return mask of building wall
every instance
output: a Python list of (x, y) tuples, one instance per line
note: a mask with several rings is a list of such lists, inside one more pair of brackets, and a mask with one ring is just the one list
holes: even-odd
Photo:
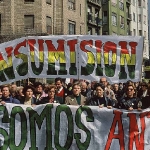
[[(149, 56), (149, 48), (148, 33), (148, 2), (149, 1), (145, 0), (145, 8), (143, 5), (144, 5), (144, 2), (141, 0), (141, 7), (138, 6), (138, 0), (135, 0), (134, 4), (132, 0), (131, 6), (131, 10), (132, 18), (131, 27), (132, 35), (134, 36), (144, 36), (144, 44), (143, 55), (144, 59), (147, 59)], [(144, 20), (144, 16), (146, 16), (146, 21)], [(141, 18), (140, 20), (139, 14), (141, 14)], [(135, 14), (135, 21), (134, 19), (134, 15), (132, 14)], [(141, 35), (140, 34), (139, 30), (140, 31), (141, 29)]]
[[(28, 35), (32, 34), (45, 33), (47, 32), (46, 23), (46, 16), (51, 17), (52, 22), (51, 27), (52, 25), (52, 34), (57, 35), (63, 34), (67, 35), (68, 33), (68, 22), (69, 20), (75, 22), (75, 30), (76, 30), (75, 34), (86, 34), (86, 16), (85, 18), (86, 10), (86, 1), (84, 0), (76, 1), (75, 6), (75, 10), (69, 9), (68, 6), (68, 0), (59, 1), (57, 0), (52, 0), (50, 4), (46, 3), (46, 0), (40, 0), (32, 2), (25, 2), (21, 0), (11, 0), (7, 0), (0, 2), (0, 11), (2, 24), (1, 27), (1, 35), (8, 35), (15, 34), (13, 35), (22, 34)], [(24, 15), (34, 15), (34, 29), (32, 30), (24, 30)]]

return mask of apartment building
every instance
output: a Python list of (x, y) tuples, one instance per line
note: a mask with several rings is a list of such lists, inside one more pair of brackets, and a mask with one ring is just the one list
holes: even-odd
[(102, 35), (102, 11), (101, 0), (87, 0), (87, 34), (90, 35)]
[(3, 36), (11, 36), (33, 35), (51, 35), (51, 34), (55, 35), (82, 34), (86, 34), (86, 17), (85, 19), (86, 2), (83, 0), (78, 1), (74, 0), (64, 0), (62, 1), (56, 0), (6, 0), (1, 0), (0, 3), (0, 35)]
[(144, 59), (148, 59), (149, 57), (149, 48), (148, 27), (148, 0), (132, 0), (131, 3), (131, 7), (130, 11), (132, 16), (131, 28), (129, 29), (132, 31), (130, 31), (133, 36), (144, 36), (144, 42), (143, 57)]
[(105, 35), (130, 35), (130, 31), (129, 33), (130, 27), (131, 18), (130, 11), (130, 6), (131, 4), (129, 0), (103, 0), (102, 3), (102, 7), (103, 25), (102, 34)]

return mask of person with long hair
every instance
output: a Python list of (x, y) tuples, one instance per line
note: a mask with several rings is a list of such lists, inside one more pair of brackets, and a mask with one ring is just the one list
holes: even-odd
[(140, 104), (140, 98), (137, 97), (136, 89), (134, 84), (132, 83), (130, 83), (126, 85), (125, 92), (124, 96), (117, 102), (119, 102), (118, 106), (120, 109), (124, 109), (132, 111), (132, 110), (137, 109), (141, 107)]

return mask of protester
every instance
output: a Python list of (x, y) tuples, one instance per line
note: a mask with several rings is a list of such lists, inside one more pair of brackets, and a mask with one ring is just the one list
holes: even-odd
[(81, 83), (81, 94), (85, 97), (89, 99), (91, 98), (91, 89), (88, 89), (87, 87), (87, 83), (83, 81)]
[(28, 85), (26, 86), (25, 86), (23, 90), (24, 98), (22, 102), (21, 103), (25, 105), (32, 105), (36, 104), (36, 100), (37, 101), (35, 97), (34, 98), (34, 94), (35, 90), (33, 86), (29, 85)]
[(16, 94), (17, 92), (16, 97), (20, 102), (22, 104), (24, 100), (23, 88), (25, 87), (21, 86), (19, 87), (17, 87), (17, 89)]
[(65, 99), (65, 103), (68, 105), (85, 105), (86, 103), (86, 99), (81, 93), (81, 84), (78, 82), (74, 83), (72, 86), (72, 90), (73, 94), (66, 97)]
[(10, 89), (11, 95), (13, 98), (17, 98), (17, 85), (14, 83), (13, 82), (10, 86)]
[(43, 98), (42, 100), (37, 102), (36, 104), (39, 105), (39, 104), (52, 103), (56, 103), (63, 104), (63, 98), (61, 97), (56, 96), (56, 86), (54, 85), (49, 85), (47, 88), (48, 96)]
[(110, 98), (108, 99), (112, 99), (115, 100), (116, 98), (114, 93), (111, 89), (107, 87), (108, 83), (107, 79), (105, 78), (107, 77), (101, 77), (100, 79), (100, 83), (102, 83), (105, 87), (104, 92), (104, 96)]
[(10, 88), (9, 85), (3, 85), (1, 88), (2, 95), (0, 103), (4, 105), (6, 103), (11, 103), (20, 104), (20, 101), (17, 99), (12, 97), (10, 92)]
[(120, 100), (124, 93), (123, 90), (120, 89), (118, 84), (116, 83), (114, 83), (113, 86), (113, 91), (118, 102)]
[(42, 83), (40, 82), (35, 82), (34, 84), (35, 92), (34, 97), (35, 97), (37, 101), (41, 101), (43, 98), (49, 96), (44, 92), (44, 88)]
[(133, 83), (129, 83), (126, 85), (125, 94), (118, 102), (118, 106), (120, 109), (124, 109), (132, 111), (132, 110), (140, 108), (140, 106), (138, 106), (140, 100), (137, 96), (135, 87)]
[(150, 91), (148, 89), (148, 84), (146, 82), (142, 82), (140, 86), (141, 86), (141, 89), (138, 94), (141, 102), (141, 109), (145, 109), (149, 107), (150, 107)]
[(113, 100), (109, 99), (109, 98), (104, 96), (104, 92), (105, 86), (103, 84), (99, 83), (97, 83), (95, 87), (96, 91), (96, 95), (93, 96), (89, 101), (88, 105), (95, 106), (99, 106), (100, 108), (105, 107), (109, 108), (110, 110), (114, 105), (115, 107), (115, 102), (114, 104)]
[(68, 92), (67, 88), (63, 86), (63, 82), (62, 78), (57, 77), (59, 78), (55, 78), (55, 84), (57, 88), (56, 96), (62, 97), (64, 102), (63, 103), (65, 102), (65, 97), (67, 96)]

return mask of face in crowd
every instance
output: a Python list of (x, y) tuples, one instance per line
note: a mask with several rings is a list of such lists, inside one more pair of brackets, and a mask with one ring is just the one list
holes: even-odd
[(32, 98), (33, 96), (33, 90), (29, 88), (29, 90), (28, 88), (25, 94), (25, 97), (28, 98)]
[(55, 82), (55, 84), (58, 90), (63, 86), (62, 82), (59, 80)]
[(100, 86), (97, 86), (96, 89), (96, 95), (99, 97), (103, 97), (104, 91)]
[(130, 97), (134, 97), (135, 91), (134, 87), (132, 85), (128, 85), (126, 91), (127, 96)]
[(38, 85), (35, 89), (37, 94), (42, 94), (43, 90), (43, 89), (42, 85)]
[(81, 90), (81, 86), (77, 84), (76, 83), (73, 87), (72, 91), (75, 96), (78, 96), (80, 94)]
[(107, 86), (107, 79), (104, 77), (103, 76), (100, 80), (100, 84), (101, 82), (106, 88)]
[(2, 91), (2, 96), (6, 98), (8, 98), (10, 95), (10, 90), (8, 86), (4, 86), (3, 88), (2, 86), (2, 89), (1, 93)]
[(54, 98), (55, 94), (56, 89), (55, 91), (56, 88), (55, 87), (50, 87), (48, 90), (48, 97), (50, 98)]

